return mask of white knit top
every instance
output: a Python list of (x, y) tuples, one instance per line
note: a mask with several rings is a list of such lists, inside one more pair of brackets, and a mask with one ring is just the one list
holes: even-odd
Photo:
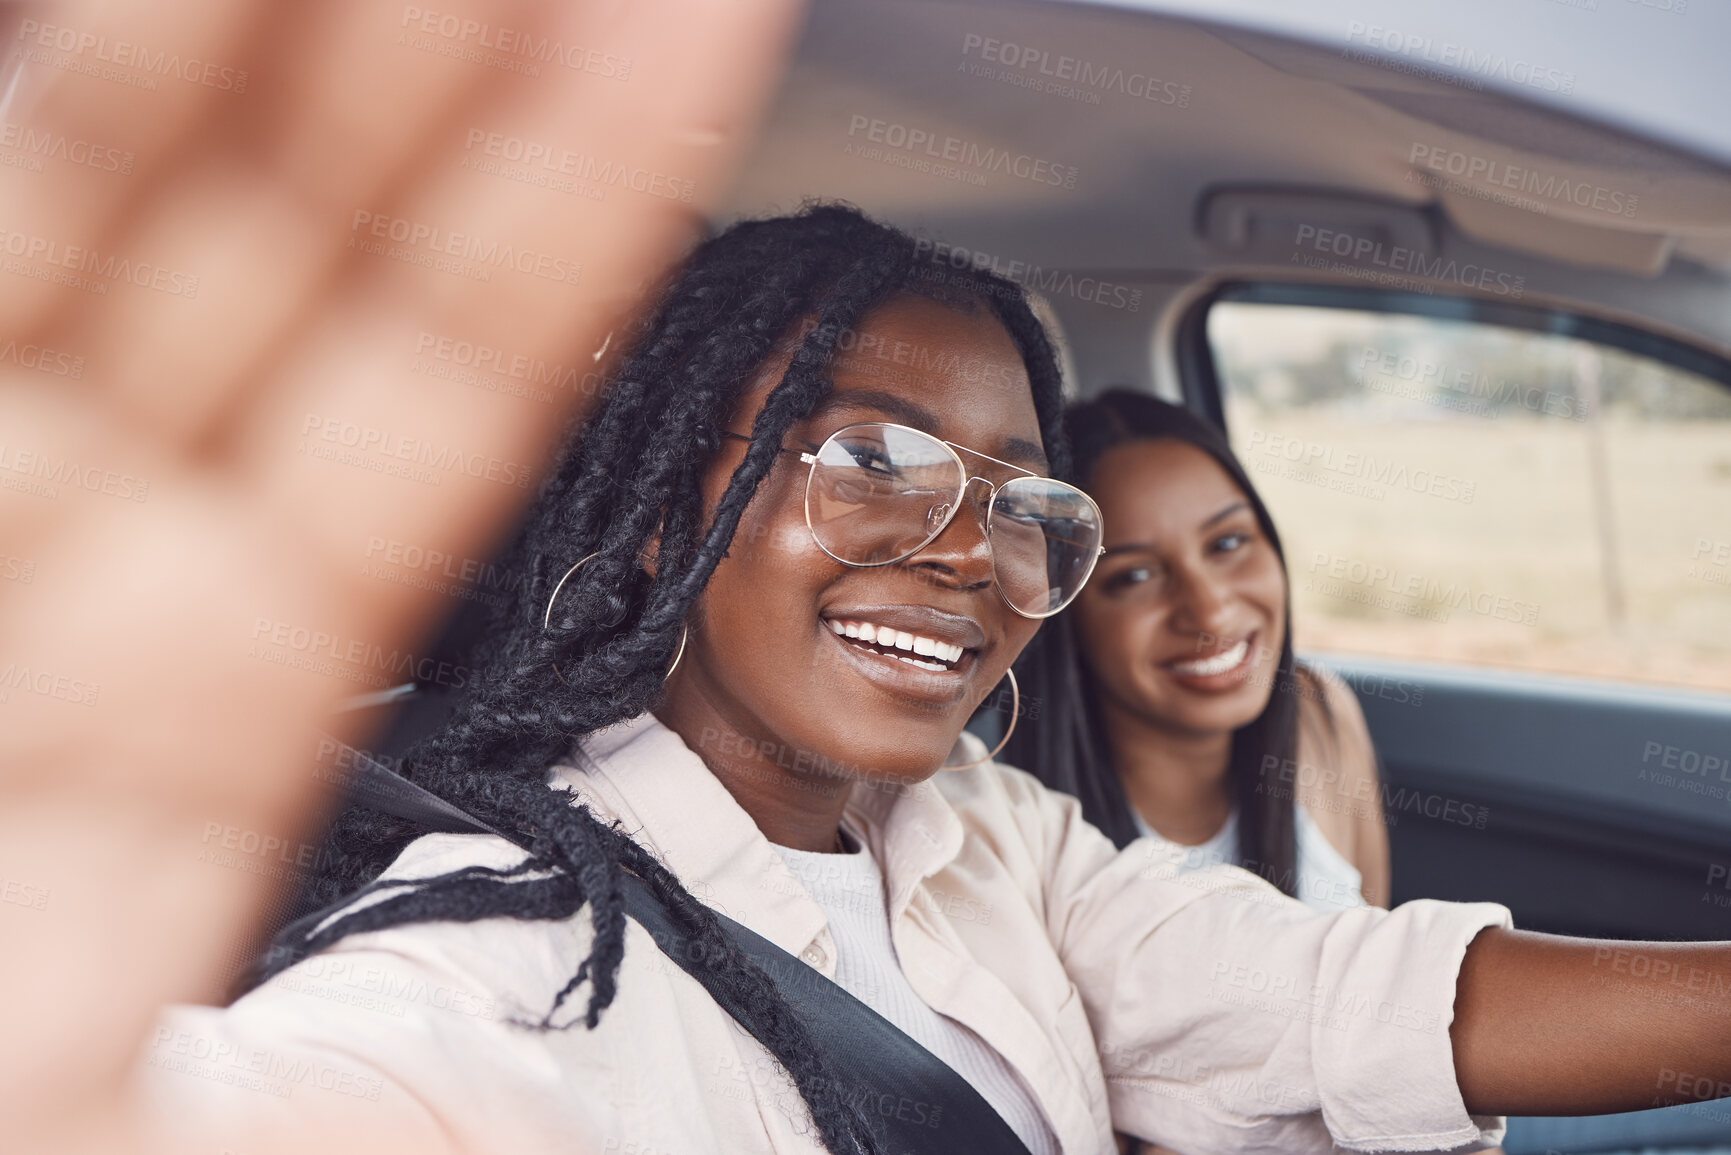
[[(1295, 803), (1296, 863), (1295, 896), (1313, 909), (1330, 912), (1365, 906), (1361, 873), (1332, 846), (1303, 805)], [(1157, 843), (1159, 856), (1173, 875), (1181, 875), (1220, 863), (1239, 864), (1239, 812), (1235, 806), (1221, 829), (1205, 843), (1191, 846), (1165, 839), (1132, 807), (1132, 815), (1139, 834)]]
[(891, 938), (883, 875), (868, 850), (863, 847), (852, 853), (815, 853), (777, 846), (776, 850), (825, 913), (836, 950), (835, 982), (948, 1064), (981, 1094), (1035, 1155), (1060, 1155), (1056, 1138), (1021, 1075), (973, 1031), (931, 1009), (912, 988), (902, 970)]

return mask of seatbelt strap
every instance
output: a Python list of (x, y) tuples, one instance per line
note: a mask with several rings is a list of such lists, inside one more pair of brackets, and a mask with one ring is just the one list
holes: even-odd
[[(1031, 1155), (1022, 1140), (968, 1081), (905, 1032), (809, 965), (744, 925), (719, 912), (712, 912), (735, 945), (774, 981), (842, 1083), (841, 1096), (881, 1124), (891, 1149), (897, 1153), (933, 1152), (948, 1155)], [(380, 761), (346, 744), (339, 744), (356, 769), (349, 788), (349, 801), (442, 832), (491, 834), (526, 848), (526, 837), (502, 832), (402, 777)], [(705, 963), (703, 949), (676, 921), (644, 880), (626, 870), (620, 878), (625, 911), (648, 931), (667, 957), (714, 995), (722, 978)], [(336, 908), (296, 923), (311, 926)]]

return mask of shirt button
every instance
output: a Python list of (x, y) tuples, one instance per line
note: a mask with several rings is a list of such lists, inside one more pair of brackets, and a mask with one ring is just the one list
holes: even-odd
[(811, 943), (801, 953), (801, 959), (813, 967), (821, 968), (826, 960), (826, 953), (817, 943)]

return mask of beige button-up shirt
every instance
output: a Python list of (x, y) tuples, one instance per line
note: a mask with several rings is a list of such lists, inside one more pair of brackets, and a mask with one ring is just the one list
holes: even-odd
[[(1497, 1142), (1502, 1120), (1467, 1115), (1456, 1084), (1449, 1034), (1456, 977), (1466, 946), (1482, 928), (1510, 924), (1504, 907), (1424, 901), (1319, 915), (1230, 865), (1178, 877), (1139, 842), (1121, 851), (1081, 818), (1077, 803), (1016, 770), (991, 763), (910, 787), (854, 786), (847, 814), (883, 869), (895, 949), (914, 991), (933, 1008), (977, 1033), (1023, 1076), (1066, 1153), (1112, 1152), (1114, 1128), (1184, 1153), (1358, 1150), (1425, 1151)], [(560, 1151), (655, 1155), (821, 1151), (798, 1092), (777, 1063), (631, 921), (617, 996), (597, 1027), (538, 1032), (520, 1024), (541, 1019), (589, 949), (588, 911), (568, 920), (420, 924), (350, 937), (224, 1009), (175, 1006), (163, 1013), (143, 1067), (145, 1089), (184, 1135), (213, 1136), (243, 1120), (360, 1120), (407, 1141), (485, 1151)], [(833, 977), (836, 956), (823, 913), (743, 809), (678, 736), (647, 715), (592, 736), (579, 756), (550, 774), (657, 854), (699, 898)], [(427, 876), (469, 865), (514, 865), (523, 852), (491, 836), (428, 835), (408, 847), (387, 877)], [(588, 987), (577, 990), (560, 1022), (580, 1017)], [(874, 1104), (908, 1117), (929, 1104)]]

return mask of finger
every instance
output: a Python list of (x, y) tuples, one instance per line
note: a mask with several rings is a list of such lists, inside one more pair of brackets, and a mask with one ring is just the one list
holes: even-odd
[[(371, 292), (344, 300), (323, 337), (245, 426), (246, 452), (263, 463), (260, 483), (269, 503), (301, 526), (310, 546), (325, 553), (335, 570), (352, 574), (361, 544), (387, 526), (395, 536), (442, 550), (485, 549), (486, 532), (525, 500), (527, 487), (493, 478), (474, 480), (447, 471), (438, 502), (423, 500), (423, 487), (383, 472), (379, 448), (361, 466), (335, 467), (308, 454), (313, 436), (389, 443), (392, 456), (526, 465), (542, 461), (565, 430), (561, 418), (588, 400), (567, 389), (550, 412), (514, 398), (412, 373), (409, 354), (428, 334), (458, 337), (536, 364), (590, 365), (622, 310), (652, 274), (692, 237), (699, 197), (713, 197), (728, 174), (724, 161), (769, 90), (765, 79), (790, 22), (785, 4), (757, 9), (757, 38), (741, 35), (738, 9), (720, 0), (658, 1), (624, 5), (605, 29), (576, 16), (561, 31), (565, 38), (632, 61), (628, 82), (569, 69), (539, 86), (527, 86), (453, 130), (451, 150), (391, 219), (430, 232), (429, 251), (441, 246), (470, 255), (485, 278), (381, 260)], [(476, 133), (495, 133), (565, 151), (642, 176), (644, 191), (609, 185), (598, 202), (459, 167)], [(691, 202), (646, 189), (657, 174), (696, 190)], [(415, 602), (398, 594), (368, 606), (369, 615), (408, 612)], [(371, 335), (365, 360), (349, 354), (360, 332)]]
[(86, 1), (36, 7), (21, 19), (7, 53), (8, 66), (18, 69), (5, 118), (30, 134), (48, 156), (40, 172), (13, 165), (0, 170), (0, 203), (7, 205), (6, 250), (41, 275), (0, 274), (0, 332), (23, 337), (46, 325), (58, 310), (91, 305), (93, 294), (79, 283), (107, 284), (101, 268), (118, 256), (107, 243), (137, 203), (139, 192), (170, 165), (184, 142), (221, 109), (245, 98), (247, 41), (268, 5), (232, 0), (178, 0), (172, 3), (109, 4)]
[[(85, 352), (102, 387), (112, 391), (131, 420), (177, 444), (196, 443), (220, 422), (229, 398), (260, 372), (259, 362), (305, 321), (310, 301), (342, 271), (350, 252), (346, 243), (356, 210), (379, 203), (456, 112), (485, 89), (514, 79), (507, 73), (427, 54), (402, 40), (418, 38), (416, 8), (370, 0), (296, 6), (294, 20), (280, 31), (288, 41), (253, 76), (249, 107), (229, 111), (155, 199), (151, 210), (123, 238), (126, 249), (172, 261), (170, 276), (154, 291), (121, 293), (89, 312), (56, 345)], [(548, 8), (505, 1), (441, 5), (440, 21), (485, 28), (513, 27), (530, 36)]]

